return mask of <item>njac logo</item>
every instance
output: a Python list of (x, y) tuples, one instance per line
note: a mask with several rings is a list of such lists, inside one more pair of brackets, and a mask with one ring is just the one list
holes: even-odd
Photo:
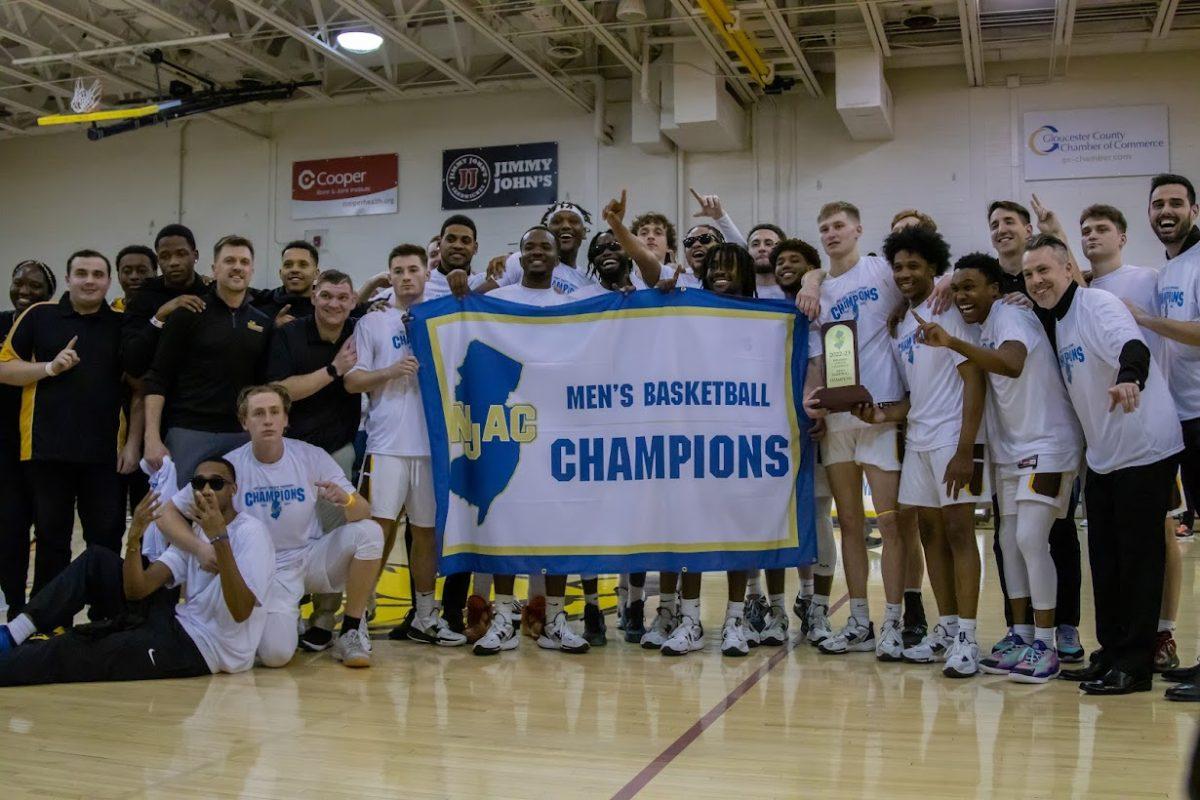
[(300, 172), (297, 179), (299, 187), (304, 190), (309, 190), (315, 186), (330, 187), (350, 187), (362, 184), (366, 179), (367, 171), (356, 171), (333, 173), (323, 171), (315, 172), (309, 168)]
[[(1029, 138), (1028, 143), (1029, 148), (1035, 153), (1039, 155), (1047, 155), (1059, 149), (1059, 143), (1055, 140), (1055, 136), (1058, 132), (1058, 128), (1051, 125), (1044, 125), (1033, 131)], [(1043, 144), (1049, 144), (1049, 147), (1043, 147)], [(1044, 140), (1040, 144), (1039, 140)]]

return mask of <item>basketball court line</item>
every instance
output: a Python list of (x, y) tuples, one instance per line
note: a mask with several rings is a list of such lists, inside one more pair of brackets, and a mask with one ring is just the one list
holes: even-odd
[[(788, 643), (779, 650), (691, 726), (613, 795), (611, 800), (627, 800), (634, 797), (644, 788), (704, 732), (764, 677), (795, 648), (795, 639), (789, 639)], [(831, 615), (848, 601), (848, 593), (837, 600), (828, 610)]]

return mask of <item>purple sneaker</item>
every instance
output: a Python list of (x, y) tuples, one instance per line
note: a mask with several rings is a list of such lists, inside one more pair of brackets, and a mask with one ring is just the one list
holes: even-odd
[(1026, 648), (1022, 661), (1009, 672), (1009, 679), (1015, 682), (1036, 684), (1045, 683), (1057, 677), (1060, 670), (1060, 659), (1055, 649), (1047, 646), (1043, 641), (1035, 641), (1034, 645)]
[(1025, 650), (1028, 646), (1019, 635), (1011, 631), (994, 646), (989, 655), (980, 660), (980, 670), (988, 674), (999, 675), (1006, 675), (1021, 662)]

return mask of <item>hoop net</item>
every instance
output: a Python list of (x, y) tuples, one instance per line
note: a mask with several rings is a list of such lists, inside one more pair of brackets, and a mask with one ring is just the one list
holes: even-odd
[(99, 107), (102, 90), (101, 81), (97, 79), (89, 86), (85, 85), (83, 78), (77, 78), (75, 83), (74, 90), (70, 103), (71, 110), (78, 114), (88, 113)]

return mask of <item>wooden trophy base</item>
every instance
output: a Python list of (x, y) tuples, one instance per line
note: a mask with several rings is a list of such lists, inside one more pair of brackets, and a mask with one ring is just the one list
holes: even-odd
[(854, 386), (827, 387), (817, 390), (815, 397), (821, 407), (831, 412), (839, 412), (848, 411), (856, 406), (864, 403), (869, 404), (873, 403), (873, 399), (869, 391), (863, 385), (852, 385)]

